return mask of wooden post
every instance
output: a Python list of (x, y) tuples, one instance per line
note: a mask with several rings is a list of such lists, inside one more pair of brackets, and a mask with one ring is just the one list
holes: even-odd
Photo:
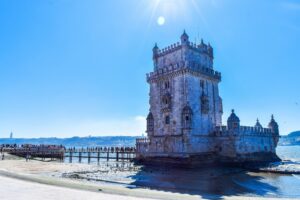
[(88, 163), (90, 163), (91, 157), (91, 152), (89, 150), (88, 155)]
[(97, 161), (99, 164), (100, 160), (100, 153), (98, 149), (97, 156)]
[(107, 161), (109, 161), (109, 151), (107, 149)]
[(71, 150), (69, 153), (69, 162), (72, 163), (72, 156), (73, 152)]
[(116, 161), (119, 161), (119, 151), (116, 151)]
[(79, 155), (79, 163), (81, 163), (82, 156), (82, 152), (80, 150)]

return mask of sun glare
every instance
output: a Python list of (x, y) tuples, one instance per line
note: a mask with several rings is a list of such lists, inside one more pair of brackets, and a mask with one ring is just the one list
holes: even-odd
[(157, 24), (161, 26), (165, 24), (166, 20), (167, 18), (169, 22), (171, 20), (176, 20), (176, 18), (183, 16), (185, 16), (187, 12), (187, 8), (190, 3), (189, 3), (185, 0), (153, 0), (152, 5), (152, 17), (153, 17), (157, 16), (156, 21), (157, 19)]
[(157, 21), (158, 25), (162, 26), (163, 25), (165, 24), (165, 18), (163, 16), (159, 16), (161, 17), (158, 17)]
[[(200, 11), (200, 2), (197, 0), (150, 0), (145, 3), (147, 1), (142, 1), (141, 6), (142, 4), (141, 8), (146, 6), (147, 12), (144, 13), (146, 17), (150, 17), (147, 19), (149, 19), (147, 28), (149, 28), (154, 24), (162, 27), (166, 25), (167, 22), (168, 24), (169, 25), (176, 24), (180, 21), (184, 20), (185, 21), (191, 20), (195, 14), (197, 14), (199, 18), (203, 21), (202, 13)], [(201, 0), (202, 4), (204, 3)]]

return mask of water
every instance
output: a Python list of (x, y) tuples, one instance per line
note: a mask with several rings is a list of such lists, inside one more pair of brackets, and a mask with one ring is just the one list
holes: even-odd
[[(140, 187), (145, 187), (149, 189), (188, 194), (196, 194), (203, 197), (216, 199), (220, 198), (224, 195), (263, 196), (266, 197), (275, 197), (300, 198), (300, 175), (288, 175), (269, 173), (261, 173), (248, 172), (242, 169), (230, 168), (225, 169), (220, 167), (212, 168), (190, 169), (177, 169), (168, 167), (150, 168), (135, 168), (132, 163), (125, 167), (119, 164), (109, 165), (106, 162), (106, 166), (95, 164), (95, 171), (88, 172), (85, 174), (80, 174), (80, 176), (85, 177), (90, 180), (93, 178), (94, 180), (103, 181), (126, 183), (129, 188), (134, 189), (135, 186)], [(300, 163), (300, 146), (279, 146), (277, 149), (277, 155), (284, 160), (290, 160)]]
[(277, 154), (281, 159), (286, 160), (284, 159), (288, 160), (291, 160), (296, 162), (300, 162), (300, 146), (278, 146), (276, 150), (277, 150)]

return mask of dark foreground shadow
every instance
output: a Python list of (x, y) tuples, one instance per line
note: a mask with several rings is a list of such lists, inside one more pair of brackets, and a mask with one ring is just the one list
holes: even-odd
[[(135, 181), (132, 184), (138, 187), (144, 187), (152, 190), (163, 191), (182, 194), (197, 195), (207, 199), (223, 199), (224, 196), (264, 196), (270, 193), (277, 193), (277, 188), (267, 183), (261, 181), (264, 177), (255, 175), (251, 175), (243, 169), (230, 167), (209, 166), (198, 168), (177, 167), (171, 166), (143, 166), (136, 174), (130, 177)], [(135, 188), (129, 187), (131, 189)]]

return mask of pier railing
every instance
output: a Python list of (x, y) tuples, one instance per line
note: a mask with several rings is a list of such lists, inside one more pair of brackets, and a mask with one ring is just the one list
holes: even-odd
[(66, 149), (64, 157), (69, 159), (69, 162), (73, 162), (74, 159), (78, 159), (78, 162), (82, 162), (82, 159), (87, 159), (87, 162), (90, 163), (92, 159), (96, 159), (98, 163), (99, 162), (104, 159), (106, 161), (114, 160), (115, 161), (130, 161), (134, 159), (136, 155), (136, 151), (135, 147), (97, 147), (93, 148), (72, 148)]

